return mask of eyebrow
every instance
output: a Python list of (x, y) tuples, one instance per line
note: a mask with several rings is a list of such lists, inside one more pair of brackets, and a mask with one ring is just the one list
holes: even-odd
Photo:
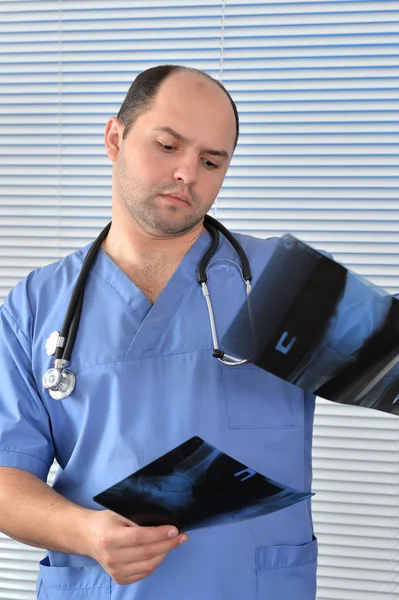
[[(189, 140), (185, 137), (171, 128), (167, 126), (161, 126), (154, 129), (155, 131), (159, 131), (167, 133), (171, 135), (178, 140), (184, 143), (189, 143)], [(211, 155), (220, 157), (225, 159), (229, 159), (229, 153), (224, 150), (204, 149), (203, 152)]]

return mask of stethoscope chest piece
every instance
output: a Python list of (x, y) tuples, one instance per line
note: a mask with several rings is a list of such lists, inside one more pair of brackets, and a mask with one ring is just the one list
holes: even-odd
[(62, 400), (68, 397), (74, 390), (76, 383), (76, 378), (73, 372), (65, 369), (61, 370), (56, 368), (52, 368), (47, 370), (42, 379), (43, 386), (48, 390), (51, 397), (56, 400)]

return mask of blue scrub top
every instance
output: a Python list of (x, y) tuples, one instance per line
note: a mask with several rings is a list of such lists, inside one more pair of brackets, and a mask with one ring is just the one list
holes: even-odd
[[(87, 279), (81, 320), (70, 365), (78, 380), (74, 393), (64, 401), (54, 401), (42, 385), (42, 374), (53, 364), (44, 347), (51, 331), (59, 331), (88, 246), (56, 263), (33, 272), (11, 291), (0, 312), (0, 359), (1, 369), (0, 410), (0, 465), (20, 468), (33, 473), (45, 481), (54, 457), (60, 466), (53, 489), (78, 505), (101, 510), (92, 497), (196, 434), (246, 465), (279, 482), (298, 489), (311, 489), (311, 442), (314, 407), (314, 397), (252, 365), (224, 366), (212, 356), (212, 338), (206, 304), (196, 277), (196, 266), (211, 240), (206, 231), (191, 248), (153, 306), (134, 284), (101, 249)], [(313, 600), (315, 596), (317, 542), (314, 538), (309, 500), (264, 517), (191, 532), (188, 543), (171, 552), (152, 575), (136, 584), (118, 586), (92, 558), (49, 551), (39, 567), (38, 598), (64, 600), (72, 598), (106, 600), (188, 600)], [(208, 282), (220, 340), (244, 300), (245, 292), (237, 255), (223, 236), (208, 269)], [(255, 282), (275, 248), (276, 239), (264, 240), (238, 235), (247, 253)]]

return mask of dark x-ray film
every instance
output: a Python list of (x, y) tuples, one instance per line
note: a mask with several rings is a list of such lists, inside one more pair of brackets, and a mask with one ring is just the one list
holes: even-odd
[(221, 340), (221, 348), (227, 353), (246, 359), (265, 370), (301, 388), (331, 401), (367, 407), (399, 415), (399, 301), (387, 292), (292, 236), (288, 234), (279, 239), (276, 249), (252, 291), (249, 303), (245, 303)]
[(219, 450), (199, 437), (193, 437), (171, 451), (94, 497), (96, 502), (142, 526), (175, 525), (180, 531), (184, 531), (241, 521), (268, 514), (309, 498), (312, 494), (291, 489), (264, 476)]

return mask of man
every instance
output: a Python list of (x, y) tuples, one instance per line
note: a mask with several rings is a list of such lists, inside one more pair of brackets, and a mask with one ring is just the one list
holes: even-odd
[[(315, 596), (316, 549), (309, 503), (304, 502), (271, 515), (230, 525), (180, 534), (173, 526), (140, 527), (93, 502), (93, 496), (196, 434), (240, 461), (284, 484), (301, 489), (311, 489), (311, 444), (314, 398), (249, 364), (231, 368), (215, 360), (206, 304), (196, 278), (197, 264), (211, 241), (202, 221), (218, 194), (239, 137), (235, 105), (223, 87), (200, 71), (162, 65), (144, 72), (133, 83), (118, 115), (107, 122), (104, 143), (113, 166), (112, 225), (86, 281), (81, 319), (70, 365), (77, 378), (75, 391), (64, 401), (53, 401), (41, 381), (52, 360), (45, 352), (46, 340), (54, 329), (59, 330), (88, 247), (31, 274), (10, 293), (1, 312), (0, 360), (2, 385), (0, 392), (0, 530), (20, 541), (49, 550), (39, 569), (38, 599), (87, 598), (122, 600), (252, 600), (312, 600)], [(223, 236), (206, 273), (220, 338), (245, 298), (237, 255)], [(250, 262), (255, 283), (273, 251), (275, 241), (239, 236)], [(60, 466), (53, 489), (44, 484), (54, 456)]]

